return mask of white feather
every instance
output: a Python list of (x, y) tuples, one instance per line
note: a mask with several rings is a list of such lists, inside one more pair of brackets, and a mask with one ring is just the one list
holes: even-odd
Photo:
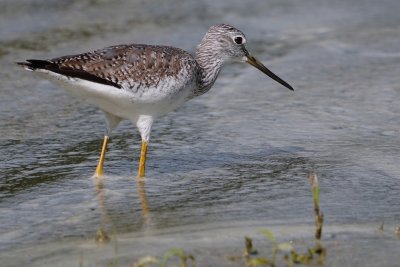
[[(194, 83), (184, 84), (184, 79), (185, 73), (180, 73), (177, 78), (167, 77), (160, 82), (158, 87), (154, 87), (144, 88), (135, 92), (126, 88), (117, 88), (113, 86), (98, 83), (78, 78), (72, 78), (46, 70), (35, 70), (45, 78), (60, 86), (75, 96), (80, 98), (96, 106), (105, 112), (120, 118), (128, 119), (137, 125), (144, 140), (148, 141), (150, 133), (151, 126), (155, 118), (162, 116), (180, 106), (184, 102), (189, 99), (195, 85)], [(106, 117), (109, 127), (108, 131), (112, 131), (118, 123), (109, 121), (107, 115)]]

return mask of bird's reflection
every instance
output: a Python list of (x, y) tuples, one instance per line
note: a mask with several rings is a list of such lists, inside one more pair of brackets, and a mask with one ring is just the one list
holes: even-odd
[(146, 194), (145, 189), (145, 183), (144, 179), (140, 178), (136, 178), (137, 191), (140, 199), (142, 210), (142, 215), (143, 223), (145, 226), (149, 224), (150, 222), (149, 215), (150, 211)]
[[(96, 243), (107, 243), (110, 239), (107, 233), (106, 229), (110, 226), (115, 229), (113, 226), (114, 225), (112, 217), (109, 214), (106, 203), (107, 199), (105, 195), (104, 183), (102, 178), (95, 178), (95, 189), (96, 197), (98, 204), (99, 208), (101, 212), (100, 226), (96, 233)], [(150, 210), (146, 194), (145, 187), (145, 180), (142, 178), (135, 178), (137, 194), (139, 198), (141, 206), (141, 211), (142, 227), (147, 227), (150, 223)]]
[(108, 225), (111, 221), (105, 208), (105, 199), (104, 186), (103, 179), (98, 178), (97, 180), (96, 178), (96, 195), (97, 201), (101, 211), (101, 214), (100, 227), (97, 229), (95, 237), (96, 243), (108, 243), (110, 240), (109, 236), (106, 231), (106, 225)]

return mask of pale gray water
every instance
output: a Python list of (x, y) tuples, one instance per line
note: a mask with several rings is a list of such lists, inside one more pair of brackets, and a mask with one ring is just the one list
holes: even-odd
[[(104, 266), (115, 254), (113, 245), (93, 246), (96, 229), (102, 228), (119, 240), (125, 266), (144, 255), (158, 255), (172, 247), (186, 248), (198, 258), (202, 266), (236, 266), (223, 258), (242, 250), (243, 235), (252, 235), (260, 227), (275, 229), (282, 240), (301, 238), (312, 240), (313, 208), (306, 174), (313, 169), (319, 175), (321, 187), (321, 203), (326, 223), (325, 241), (328, 247), (328, 266), (398, 266), (400, 242), (393, 233), (395, 226), (400, 224), (400, 74), (400, 2), (395, 0), (379, 1), (228, 1), (159, 1), (8, 1), (0, 4), (0, 119), (0, 250), (1, 266), (78, 266), (80, 255), (84, 254), (84, 266)], [(114, 44), (135, 42), (172, 45), (193, 51), (209, 26), (221, 22), (233, 24), (247, 35), (250, 50), (272, 70), (295, 87), (295, 92), (290, 92), (248, 65), (233, 64), (225, 68), (213, 89), (207, 94), (190, 102), (155, 123), (148, 158), (147, 177), (143, 185), (135, 182), (140, 140), (135, 128), (127, 121), (113, 134), (106, 161), (104, 183), (99, 190), (91, 177), (97, 162), (104, 129), (102, 113), (72, 97), (56, 86), (16, 67), (13, 62), (31, 58), (46, 58), (86, 51)], [(384, 236), (375, 232), (383, 220), (386, 226)]]

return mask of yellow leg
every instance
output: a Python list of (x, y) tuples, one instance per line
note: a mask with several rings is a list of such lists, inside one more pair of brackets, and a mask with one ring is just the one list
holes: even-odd
[(104, 139), (101, 152), (100, 158), (98, 164), (96, 168), (95, 176), (98, 177), (102, 176), (103, 174), (103, 166), (105, 158), (105, 156), (107, 145), (109, 141), (109, 137), (108, 136), (104, 136)]
[(138, 174), (137, 178), (138, 177), (140, 178), (145, 176), (145, 166), (147, 150), (147, 145), (148, 143), (146, 141), (142, 140), (142, 144), (140, 158)]

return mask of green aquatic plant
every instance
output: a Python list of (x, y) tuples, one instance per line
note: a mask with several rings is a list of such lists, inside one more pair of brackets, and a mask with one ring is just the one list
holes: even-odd
[(283, 254), (283, 260), (286, 262), (287, 266), (304, 265), (317, 264), (321, 265), (324, 264), (326, 257), (326, 249), (322, 246), (321, 241), (324, 218), (320, 208), (320, 189), (317, 175), (312, 171), (308, 176), (310, 182), (314, 206), (315, 237), (316, 243), (314, 247), (306, 248), (306, 252), (298, 252), (292, 242), (286, 242), (278, 243), (274, 234), (267, 229), (260, 229), (259, 232), (262, 235), (271, 243), (272, 247), (271, 255), (255, 255), (259, 253), (251, 253), (253, 252), (257, 252), (252, 243), (252, 239), (248, 237), (245, 237), (245, 252), (244, 254), (246, 267), (267, 266), (275, 267), (278, 260), (277, 258), (278, 254)]
[(280, 262), (278, 259), (278, 254), (283, 255), (282, 260), (287, 263), (285, 264), (291, 267), (297, 265), (304, 265), (317, 264), (321, 265), (325, 262), (326, 252), (325, 248), (317, 240), (317, 244), (313, 247), (307, 248), (305, 253), (300, 252), (296, 250), (292, 242), (284, 242), (280, 243), (276, 242), (274, 235), (268, 229), (263, 229), (259, 232), (268, 239), (272, 244), (272, 250), (271, 255), (260, 255), (248, 253), (248, 248), (251, 247), (252, 251), (256, 251), (253, 246), (254, 245), (249, 246), (249, 243), (253, 243), (251, 239), (247, 237), (246, 240), (245, 265), (247, 267), (267, 266), (274, 267)]
[[(246, 242), (246, 246), (245, 257), (246, 267), (267, 266), (274, 267), (276, 263), (277, 257), (278, 252), (290, 252), (294, 250), (293, 245), (289, 242), (278, 243), (273, 233), (267, 229), (260, 229), (259, 232), (261, 234), (272, 244), (272, 250), (270, 256), (264, 256), (266, 255), (253, 257), (250, 255), (256, 255), (259, 253), (253, 247), (252, 243), (252, 239), (248, 237), (245, 238)], [(248, 253), (252, 251), (254, 253)]]
[(163, 263), (159, 266), (162, 267), (173, 267), (167, 264), (171, 259), (176, 258), (176, 257), (180, 259), (180, 263), (179, 267), (185, 267), (189, 266), (188, 263), (189, 259), (191, 263), (190, 267), (191, 266), (194, 267), (195, 265), (195, 257), (191, 254), (187, 254), (181, 249), (176, 248), (172, 248), (165, 253), (163, 257)]
[(253, 247), (252, 239), (249, 237), (245, 236), (245, 251), (244, 256), (248, 256), (257, 254), (258, 252)]
[(95, 238), (96, 243), (101, 244), (105, 244), (109, 242), (110, 242), (110, 238), (106, 231), (104, 229), (100, 228), (96, 231)]
[(323, 213), (320, 210), (320, 189), (318, 180), (317, 176), (314, 172), (310, 172), (308, 178), (310, 182), (314, 203), (315, 222), (316, 228), (315, 236), (317, 240), (320, 240), (322, 235), (322, 230), (324, 219)]
[(145, 267), (149, 265), (150, 264), (155, 264), (160, 265), (160, 261), (156, 258), (151, 256), (145, 256), (147, 257), (143, 257), (136, 262), (136, 263), (131, 266), (136, 267)]
[[(132, 267), (146, 267), (150, 266), (169, 267), (195, 267), (195, 257), (191, 254), (187, 254), (181, 249), (177, 248), (173, 248), (164, 253), (162, 260), (152, 256), (147, 256), (140, 258), (137, 262), (132, 265)], [(178, 260), (178, 264), (180, 265), (174, 265)], [(174, 262), (171, 266), (170, 262)], [(190, 261), (191, 265), (188, 264)]]

